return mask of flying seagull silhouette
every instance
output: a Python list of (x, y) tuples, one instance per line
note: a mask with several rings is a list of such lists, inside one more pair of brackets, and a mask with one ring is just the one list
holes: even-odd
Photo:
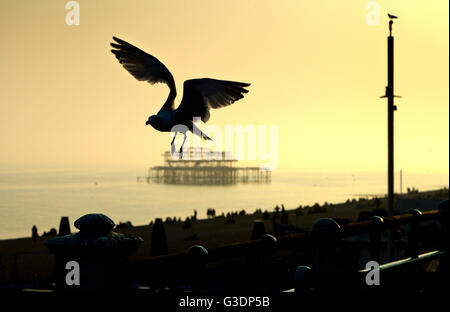
[[(222, 107), (230, 105), (239, 99), (243, 98), (243, 94), (249, 92), (244, 88), (251, 85), (248, 83), (220, 80), (208, 78), (186, 80), (184, 83), (184, 90), (182, 99), (178, 107), (175, 110), (174, 101), (177, 94), (173, 76), (163, 63), (153, 56), (143, 51), (127, 42), (116, 37), (113, 37), (114, 41), (110, 44), (114, 48), (111, 51), (119, 61), (125, 69), (139, 81), (146, 81), (151, 84), (160, 83), (164, 83), (168, 85), (170, 92), (166, 101), (156, 115), (151, 115), (146, 122), (146, 125), (151, 125), (154, 129), (164, 132), (170, 132), (173, 127), (177, 125), (184, 125), (190, 131), (206, 140), (211, 140), (208, 136), (199, 129), (193, 122), (193, 117), (200, 117), (203, 122), (207, 122), (210, 117), (210, 108), (216, 109)], [(180, 158), (181, 158), (183, 146), (186, 140), (187, 135), (185, 130), (176, 129), (175, 134), (171, 143), (171, 151), (174, 152), (174, 142), (178, 132), (184, 133), (184, 139), (180, 149)]]
[(395, 19), (399, 17), (392, 15), (388, 13), (388, 17), (392, 19)]

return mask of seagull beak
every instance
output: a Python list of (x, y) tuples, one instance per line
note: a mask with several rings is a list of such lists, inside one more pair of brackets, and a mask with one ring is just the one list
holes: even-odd
[(149, 125), (151, 123), (148, 121), (146, 121), (145, 125)]

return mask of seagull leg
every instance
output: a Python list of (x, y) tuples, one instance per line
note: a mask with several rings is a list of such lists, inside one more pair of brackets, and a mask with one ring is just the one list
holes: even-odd
[(174, 142), (178, 132), (175, 132), (175, 134), (171, 143), (171, 155), (173, 155), (175, 151), (175, 147)]
[(186, 133), (182, 133), (184, 134), (184, 139), (182, 144), (180, 148), (180, 159), (182, 159), (183, 147), (185, 143), (187, 137)]

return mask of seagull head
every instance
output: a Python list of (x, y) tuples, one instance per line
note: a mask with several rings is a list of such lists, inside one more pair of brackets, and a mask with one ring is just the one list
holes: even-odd
[(167, 128), (166, 130), (164, 119), (157, 115), (151, 115), (146, 122), (146, 125), (151, 125), (155, 130), (162, 131), (167, 131)]
[(157, 123), (158, 119), (156, 115), (151, 115), (153, 116), (150, 116), (146, 122), (146, 125), (152, 125), (154, 128)]

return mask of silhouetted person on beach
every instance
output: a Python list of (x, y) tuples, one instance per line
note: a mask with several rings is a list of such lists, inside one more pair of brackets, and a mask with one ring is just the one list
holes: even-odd
[(277, 204), (275, 208), (274, 207), (275, 212), (275, 216), (278, 217), (280, 210), (280, 208)]
[(36, 226), (34, 225), (33, 224), (32, 231), (32, 238), (33, 242), (37, 242), (36, 241), (38, 237), (38, 231)]

